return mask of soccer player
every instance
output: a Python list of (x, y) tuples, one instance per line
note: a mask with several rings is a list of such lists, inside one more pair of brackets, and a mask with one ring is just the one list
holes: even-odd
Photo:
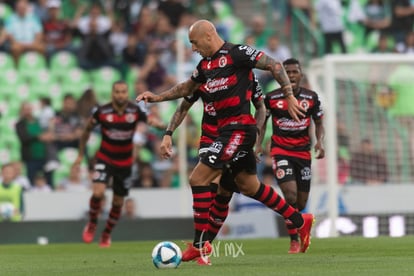
[(192, 188), (195, 237), (192, 245), (183, 252), (183, 261), (192, 260), (212, 251), (207, 235), (203, 235), (207, 230), (211, 196), (209, 184), (219, 175), (226, 164), (231, 163), (231, 170), (238, 188), (241, 193), (259, 201), (291, 221), (299, 230), (300, 238), (304, 247), (308, 247), (310, 240), (310, 233), (314, 218), (311, 214), (301, 215), (280, 196), (271, 186), (265, 185), (258, 180), (256, 172), (256, 160), (253, 150), (256, 141), (258, 130), (255, 120), (250, 112), (251, 83), (253, 79), (253, 68), (269, 70), (281, 86), (286, 98), (287, 106), (291, 116), (300, 121), (299, 117), (303, 116), (303, 109), (298, 105), (293, 93), (291, 85), (284, 69), (280, 64), (262, 52), (245, 45), (236, 45), (224, 41), (218, 34), (213, 24), (206, 20), (198, 20), (189, 28), (189, 37), (193, 51), (197, 52), (203, 57), (194, 71), (191, 78), (157, 95), (147, 91), (137, 97), (137, 101), (153, 102), (168, 101), (192, 94), (203, 85), (207, 94), (212, 100), (216, 115), (219, 135), (210, 146), (208, 150), (198, 163), (190, 176), (189, 182)]
[(100, 147), (95, 156), (96, 162), (94, 166), (92, 194), (89, 204), (90, 208), (89, 213), (89, 221), (83, 231), (82, 238), (85, 243), (90, 243), (93, 241), (97, 225), (98, 216), (107, 185), (112, 181), (113, 197), (112, 204), (105, 228), (100, 238), (99, 243), (100, 247), (110, 247), (111, 243), (111, 233), (121, 215), (122, 207), (124, 203), (124, 197), (128, 195), (130, 183), (128, 183), (131, 173), (131, 167), (133, 163), (133, 143), (132, 139), (135, 131), (138, 125), (146, 122), (151, 125), (165, 130), (165, 125), (157, 120), (150, 118), (135, 104), (128, 100), (128, 86), (125, 81), (120, 80), (113, 83), (112, 88), (112, 101), (94, 109), (93, 113), (89, 119), (80, 139), (77, 159), (72, 166), (79, 166), (83, 160), (86, 144), (89, 138), (91, 131), (99, 124), (102, 137), (102, 141)]
[[(185, 97), (173, 115), (168, 125), (160, 147), (161, 155), (165, 158), (170, 158), (172, 155), (172, 134), (181, 123), (194, 103), (201, 97), (204, 109), (201, 125), (202, 132), (200, 139), (199, 154), (200, 158), (207, 152), (209, 147), (218, 136), (216, 113), (214, 106), (205, 92), (201, 89), (196, 91), (193, 95)], [(233, 192), (238, 192), (236, 185), (229, 170), (225, 168), (223, 173), (217, 177), (210, 183), (212, 204), (211, 205), (209, 219), (209, 227), (207, 233), (210, 243), (214, 240), (228, 215), (229, 207), (229, 203), (232, 197)], [(256, 78), (254, 78), (252, 90), (253, 94), (251, 100), (256, 109), (255, 118), (259, 126), (264, 124), (266, 109), (264, 105), (262, 90)], [(256, 156), (262, 152), (261, 143), (263, 139), (257, 139), (255, 147)], [(202, 264), (198, 258), (199, 263)]]
[[(303, 74), (301, 66), (298, 60), (291, 58), (284, 61), (283, 65), (292, 85), (294, 96), (305, 111), (305, 115), (300, 122), (296, 122), (290, 115), (287, 110), (287, 103), (282, 89), (277, 89), (268, 93), (265, 97), (265, 104), (267, 111), (266, 123), (270, 116), (272, 116), (272, 126), (273, 132), (271, 138), (271, 152), (274, 174), (286, 200), (290, 205), (302, 211), (306, 206), (310, 190), (311, 176), (311, 154), (310, 150), (311, 146), (310, 127), (312, 119), (315, 125), (314, 129), (316, 138), (316, 143), (314, 147), (317, 159), (323, 158), (325, 154), (323, 145), (324, 131), (323, 123), (322, 119), (323, 115), (319, 98), (317, 93), (300, 86)], [(294, 254), (301, 252), (306, 252), (307, 248), (300, 244), (297, 229), (290, 220), (286, 220), (286, 224), (291, 241), (288, 253)], [(262, 130), (263, 136), (266, 128)]]

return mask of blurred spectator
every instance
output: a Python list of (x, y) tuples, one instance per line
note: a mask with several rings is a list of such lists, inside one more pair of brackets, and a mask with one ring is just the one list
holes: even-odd
[(367, 38), (370, 33), (374, 31), (379, 31), (382, 35), (386, 29), (390, 26), (391, 22), (391, 13), (388, 1), (385, 4), (383, 0), (369, 0), (366, 4), (364, 8), (365, 19), (363, 21), (365, 28), (365, 38)]
[(76, 110), (80, 117), (82, 126), (85, 123), (92, 113), (93, 108), (98, 106), (98, 102), (95, 91), (91, 88), (89, 88), (85, 90), (77, 101), (77, 106)]
[(216, 17), (216, 14), (214, 6), (211, 0), (191, 0), (189, 4), (188, 11), (190, 13), (196, 17), (200, 19), (205, 19), (210, 21), (214, 21)]
[(122, 54), (122, 58), (125, 65), (132, 67), (139, 67), (143, 65), (144, 64), (147, 48), (146, 43), (140, 42), (137, 40), (137, 36), (133, 34), (129, 34), (127, 39), (127, 43), (125, 48), (123, 49)]
[(394, 53), (395, 51), (395, 49), (394, 48), (390, 46), (390, 40), (388, 35), (384, 33), (380, 34), (380, 35), (378, 39), (378, 43), (376, 47), (372, 49), (371, 53), (379, 53), (377, 54), (386, 53)]
[(51, 99), (48, 97), (41, 97), (40, 100), (40, 107), (37, 116), (39, 120), (39, 122), (43, 130), (48, 130), (51, 126), (52, 123), (55, 116), (55, 112), (51, 105)]
[(361, 183), (371, 185), (381, 184), (387, 182), (388, 178), (388, 172), (386, 160), (383, 155), (375, 150), (373, 145), (370, 139), (366, 138), (361, 141), (360, 148), (355, 152), (351, 153), (350, 168), (350, 176), (353, 183)]
[(182, 16), (186, 11), (186, 9), (182, 2), (182, 0), (165, 0), (163, 1), (159, 1), (159, 4), (157, 9), (160, 14), (166, 16), (168, 19), (170, 24), (175, 28), (179, 25)]
[(5, 27), (10, 40), (10, 51), (12, 54), (17, 65), (17, 63), (19, 58), (22, 53), (29, 51), (35, 51), (44, 54), (45, 50), (45, 46), (43, 42), (42, 26), (39, 18), (28, 12), (29, 4), (27, 0), (18, 0), (16, 3), (16, 11), (7, 19)]
[[(41, 127), (44, 132), (53, 132), (53, 122), (56, 114), (54, 110), (51, 105), (51, 101), (49, 97), (41, 97), (40, 100), (40, 106), (39, 111), (37, 117), (39, 121)], [(59, 167), (59, 163), (57, 159), (57, 151), (54, 141), (45, 142), (47, 154), (47, 162), (45, 166), (45, 171), (51, 171), (55, 170)]]
[(59, 151), (65, 148), (77, 148), (80, 136), (82, 132), (82, 120), (78, 112), (77, 108), (77, 104), (76, 100), (72, 94), (67, 94), (64, 96), (62, 108), (56, 115), (54, 119), (54, 124), (53, 126), (55, 138), (54, 141), (56, 146)]
[[(291, 57), (291, 52), (289, 48), (281, 43), (279, 39), (278, 35), (274, 34), (268, 38), (266, 47), (263, 50), (267, 55), (278, 61), (283, 61)], [(258, 78), (260, 84), (265, 88), (270, 82), (274, 81), (274, 77), (272, 75), (269, 71), (257, 70), (255, 70), (255, 73)]]
[(0, 51), (5, 51), (7, 50), (8, 36), (6, 31), (4, 27), (1, 23), (0, 26)]
[(28, 191), (31, 187), (31, 185), (30, 181), (26, 175), (26, 174), (23, 173), (23, 165), (21, 161), (13, 161), (12, 164), (14, 168), (15, 172), (15, 176), (14, 181), (15, 182), (21, 186), (24, 190), (24, 191)]
[(139, 163), (139, 166), (137, 163), (138, 169), (138, 176), (133, 182), (132, 187), (137, 188), (154, 188), (159, 187), (159, 184), (157, 178), (156, 178), (152, 167), (150, 163)]
[(46, 46), (46, 54), (49, 59), (54, 53), (63, 50), (74, 51), (74, 47), (72, 47), (72, 38), (70, 26), (63, 20), (59, 18), (60, 14), (61, 0), (48, 0), (46, 5), (47, 7), (47, 19), (43, 22), (43, 26), (44, 38)]
[(253, 15), (250, 21), (248, 31), (246, 35), (246, 36), (252, 36), (255, 42), (255, 47), (260, 48), (261, 48), (265, 47), (269, 37), (272, 35), (272, 31), (271, 28), (267, 28), (266, 25), (266, 20), (264, 16), (263, 15), (255, 14), (257, 15)]
[(120, 58), (122, 56), (123, 50), (127, 47), (128, 41), (128, 35), (124, 30), (124, 21), (121, 19), (117, 19), (113, 24), (109, 37), (109, 41), (114, 52), (116, 58)]
[(53, 191), (51, 187), (51, 186), (50, 182), (49, 184), (43, 173), (40, 172), (36, 174), (34, 181), (33, 186), (30, 191), (31, 192), (45, 193), (49, 193)]
[(334, 42), (339, 43), (340, 49), (342, 53), (347, 53), (343, 37), (344, 30), (344, 26), (342, 18), (343, 10), (340, 0), (318, 0), (315, 5), (316, 15), (319, 21), (320, 27), (324, 37), (325, 43), (325, 53), (328, 54), (333, 52), (333, 46)]
[[(40, 19), (41, 22), (44, 22), (48, 17), (48, 5), (50, 1), (51, 0), (38, 0), (36, 1), (30, 1), (32, 2), (36, 2), (32, 4), (32, 9), (35, 16)], [(57, 0), (59, 1), (61, 0)], [(53, 1), (55, 0), (52, 0)]]
[(137, 211), (137, 207), (134, 199), (132, 198), (128, 198), (125, 200), (124, 207), (124, 211), (123, 218), (125, 218), (127, 220), (132, 220), (138, 218)]
[(392, 35), (396, 43), (404, 43), (404, 41), (408, 32), (412, 31), (413, 27), (414, 19), (414, 5), (413, 1), (409, 0), (391, 0), (392, 12), (392, 19), (390, 29), (390, 35)]
[(109, 41), (109, 36), (112, 26), (111, 18), (102, 14), (102, 10), (99, 4), (93, 4), (90, 8), (89, 13), (85, 16), (81, 17), (77, 23), (77, 28), (82, 38), (82, 42), (79, 51), (79, 64), (81, 68), (88, 70), (95, 69), (106, 65), (111, 66), (115, 66), (114, 53)]
[(53, 140), (53, 135), (42, 130), (40, 123), (34, 116), (31, 103), (25, 102), (21, 104), (20, 117), (16, 125), (16, 130), (21, 146), (21, 159), (25, 164), (28, 177), (32, 185), (34, 184), (35, 176), (40, 172), (45, 173), (46, 178), (48, 183), (53, 184), (52, 179), (52, 172), (45, 172), (44, 168), (47, 161), (47, 151), (45, 142), (49, 142)]
[(1, 172), (2, 179), (0, 185), (0, 221), (21, 221), (24, 211), (24, 207), (23, 188), (18, 184), (14, 181), (15, 173), (13, 165), (8, 163), (2, 165)]
[(396, 49), (398, 53), (409, 54), (413, 54), (414, 52), (414, 31), (411, 31), (407, 33), (405, 38), (404, 43), (397, 43), (396, 48)]
[(84, 192), (89, 191), (90, 187), (90, 181), (82, 175), (82, 170), (81, 166), (70, 166), (70, 170), (69, 175), (65, 178), (59, 183), (58, 182), (57, 190), (72, 192)]

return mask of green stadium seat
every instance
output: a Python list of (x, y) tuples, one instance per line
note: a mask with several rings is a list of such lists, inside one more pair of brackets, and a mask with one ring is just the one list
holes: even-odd
[(68, 51), (62, 51), (55, 53), (50, 59), (50, 70), (53, 76), (60, 80), (68, 71), (77, 67), (78, 67), (78, 64), (76, 55)]
[(47, 69), (41, 69), (33, 74), (33, 76), (30, 82), (32, 96), (37, 98), (40, 97), (44, 96), (48, 96), (50, 89), (51, 84), (55, 82), (54, 78)]
[(0, 68), (2, 71), (5, 70), (14, 69), (15, 67), (13, 59), (11, 55), (5, 52), (0, 52)]
[(105, 66), (92, 72), (91, 75), (92, 81), (92, 85), (96, 93), (99, 102), (103, 102), (107, 101), (111, 97), (110, 96), (112, 85), (115, 81), (117, 81), (121, 79), (121, 75), (119, 71), (113, 67), (109, 67)]
[(2, 74), (0, 74), (0, 100), (3, 99), (5, 100), (10, 98), (13, 95), (17, 85), (21, 82), (21, 78), (18, 72), (13, 68), (10, 68), (2, 70)]
[(101, 139), (102, 141), (101, 135), (95, 132), (92, 132), (89, 139), (87, 143), (87, 152), (89, 157), (93, 157), (99, 148), (100, 147)]
[(4, 22), (6, 21), (9, 16), (13, 13), (13, 10), (8, 4), (4, 3), (0, 3), (0, 19)]
[(76, 67), (76, 68), (71, 69), (65, 74), (61, 80), (61, 85), (62, 91), (64, 94), (69, 93), (73, 94), (76, 98), (79, 98), (85, 90), (89, 88), (91, 84), (89, 76), (87, 72), (80, 68)]
[(18, 70), (21, 75), (28, 80), (29, 80), (33, 77), (34, 73), (38, 71), (39, 70), (48, 68), (47, 67), (46, 60), (44, 56), (43, 55), (36, 52), (29, 52), (25, 53), (19, 58), (18, 63)]

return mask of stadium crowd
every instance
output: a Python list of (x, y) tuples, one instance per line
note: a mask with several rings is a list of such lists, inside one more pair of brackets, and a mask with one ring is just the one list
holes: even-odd
[[(81, 131), (93, 106), (109, 101), (111, 82), (105, 82), (106, 75), (95, 81), (86, 81), (86, 85), (78, 86), (69, 80), (70, 86), (63, 85), (66, 72), (52, 72), (54, 58), (63, 53), (74, 62), (78, 73), (90, 79), (104, 68), (119, 78), (125, 79), (129, 84), (131, 100), (148, 89), (156, 93), (177, 84), (177, 68), (176, 31), (181, 28), (186, 29), (199, 18), (209, 19), (216, 24), (218, 31), (223, 38), (228, 39), (234, 31), (231, 25), (226, 24), (216, 4), (223, 1), (227, 5), (237, 5), (236, 1), (182, 0), (155, 1), (151, 0), (103, 0), (99, 1), (73, 0), (0, 1), (0, 50), (1, 86), (7, 86), (7, 72), (16, 72), (20, 83), (26, 84), (32, 94), (24, 97), (14, 91), (0, 92), (1, 136), (0, 150), (7, 153), (0, 161), (5, 168), (0, 181), (3, 186), (11, 170), (14, 175), (13, 182), (26, 191), (46, 192), (57, 191), (89, 191), (94, 152), (100, 138), (97, 131), (87, 148), (85, 164), (76, 170), (69, 165), (73, 161)], [(376, 53), (414, 53), (414, 4), (403, 0), (394, 1), (286, 0), (274, 5), (273, 10), (282, 14), (289, 29), (293, 9), (301, 9), (308, 17), (314, 29), (320, 29), (325, 39), (325, 53), (338, 52), (353, 52), (351, 45), (345, 40), (345, 30), (349, 27), (361, 30), (366, 52)], [(177, 155), (170, 160), (163, 160), (158, 154), (163, 132), (149, 127), (137, 130), (135, 137), (133, 187), (179, 187)], [(284, 39), (287, 33), (277, 32), (262, 15), (253, 15), (248, 22), (243, 22), (243, 42), (262, 50), (274, 59), (282, 61), (293, 56), (291, 46)], [(190, 112), (186, 120), (189, 170), (198, 162), (197, 150), (200, 133), (199, 120), (200, 116)], [(31, 88), (38, 85), (38, 69), (47, 72), (56, 84), (63, 88), (58, 97), (46, 90), (36, 94)], [(167, 122), (175, 107), (161, 104), (152, 104), (145, 107), (151, 115)], [(185, 38), (184, 70), (187, 77), (200, 59)], [(32, 64), (22, 62), (29, 54), (36, 58), (44, 60), (44, 66), (25, 71)], [(270, 162), (261, 162), (258, 169), (260, 179), (267, 176), (271, 170)], [(259, 80), (265, 91), (272, 81), (268, 74), (260, 73)], [(342, 146), (345, 163), (350, 161), (348, 149)], [(18, 155), (9, 152), (17, 149)], [(335, 41), (339, 42), (340, 48), (336, 47)], [(108, 87), (102, 88), (102, 82)]]

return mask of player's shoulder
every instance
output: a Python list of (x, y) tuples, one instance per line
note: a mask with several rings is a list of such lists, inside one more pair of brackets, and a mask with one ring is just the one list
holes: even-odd
[(270, 100), (284, 98), (284, 94), (282, 89), (280, 88), (276, 88), (278, 89), (275, 89), (266, 94), (265, 93), (265, 98), (266, 100)]
[(109, 102), (102, 104), (94, 106), (93, 113), (98, 112), (106, 114), (108, 113), (112, 113), (113, 111), (114, 110), (111, 102)]
[(317, 92), (313, 90), (303, 87), (300, 87), (300, 96), (307, 98), (317, 98), (319, 97)]

